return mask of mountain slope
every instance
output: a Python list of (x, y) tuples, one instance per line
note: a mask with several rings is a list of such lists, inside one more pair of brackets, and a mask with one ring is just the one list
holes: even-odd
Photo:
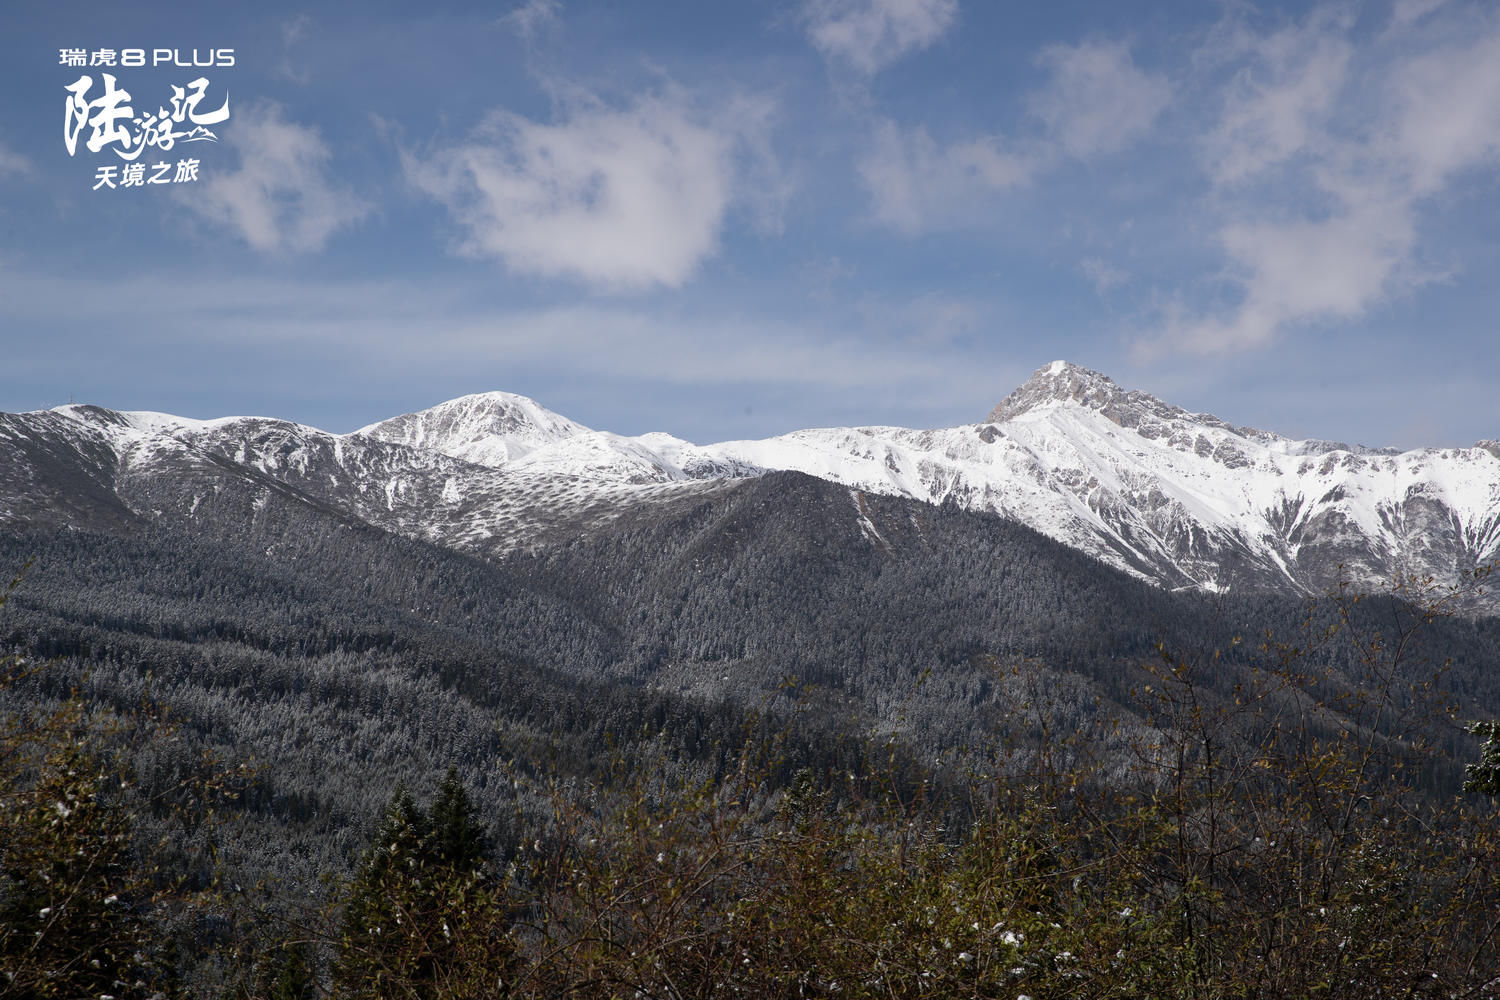
[(1014, 517), (1101, 560), (1168, 586), (1322, 591), (1344, 573), (1360, 586), (1380, 587), (1398, 575), (1432, 576), (1446, 584), (1500, 557), (1500, 447), (1488, 441), (1467, 449), (1375, 450), (1319, 441), (1296, 441), (1170, 406), (1144, 393), (1123, 391), (1104, 375), (1058, 361), (1044, 368), (997, 406), (986, 423), (935, 431), (875, 427), (803, 431), (767, 441), (728, 443), (706, 449), (721, 458), (771, 468), (791, 468), (869, 490), (961, 505)]
[[(606, 531), (635, 508), (689, 505), (739, 480), (775, 471), (798, 471), (868, 493), (906, 497), (1014, 518), (1096, 559), (1166, 587), (1317, 593), (1344, 576), (1360, 588), (1380, 589), (1396, 576), (1428, 576), (1445, 585), (1500, 557), (1500, 445), (1490, 441), (1465, 449), (1378, 450), (1321, 441), (1298, 441), (1180, 409), (1078, 366), (1054, 361), (1004, 399), (982, 423), (935, 430), (876, 427), (811, 429), (764, 440), (698, 445), (661, 433), (625, 437), (584, 427), (524, 397), (498, 392), (468, 396), (340, 435), (265, 417), (197, 420), (80, 406), (0, 417), (0, 519), (124, 530), (135, 518), (205, 518), (226, 493), (246, 496), (250, 518), (273, 490), (379, 528), (492, 558), (547, 549), (576, 536)], [(1493, 598), (1476, 608), (1500, 610)]]

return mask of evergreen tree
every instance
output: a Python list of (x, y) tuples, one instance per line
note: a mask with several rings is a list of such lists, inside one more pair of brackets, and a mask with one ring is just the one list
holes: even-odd
[(304, 942), (285, 944), (279, 948), (276, 959), (267, 971), (259, 994), (270, 1000), (312, 1000), (319, 995), (314, 970), (314, 958), (311, 946)]
[(484, 869), (485, 829), (474, 818), (473, 806), (455, 771), (451, 769), (440, 787), (430, 814), (420, 809), (403, 786), (392, 797), (373, 842), (365, 856), (345, 904), (343, 939), (334, 978), (342, 996), (369, 998), (495, 996), (496, 984), (504, 981), (511, 951), (504, 927), (502, 902), (498, 889), (487, 882)]
[[(159, 996), (174, 983), (175, 970), (148, 917), (161, 894), (133, 848), (136, 816), (124, 802), (125, 776), (112, 768), (98, 743), (109, 727), (92, 716), (76, 692), (52, 710), (0, 710), (0, 997)], [(14, 656), (0, 656), (0, 706), (9, 690), (35, 676), (39, 667)], [(3, 608), (20, 577), (0, 593)]]
[(153, 935), (145, 914), (151, 903), (152, 887), (137, 869), (131, 847), (131, 816), (106, 796), (110, 777), (91, 755), (72, 746), (50, 753), (42, 763), (43, 772), (35, 784), (7, 791), (0, 826), (0, 965), (5, 971), (0, 996), (62, 997), (83, 996), (147, 997), (167, 975), (152, 959)]
[(372, 842), (364, 857), (344, 908), (344, 926), (340, 958), (336, 971), (337, 981), (352, 995), (378, 997), (390, 978), (415, 975), (418, 979), (430, 977), (430, 956), (411, 953), (411, 949), (399, 947), (420, 931), (415, 907), (432, 876), (425, 862), (429, 837), (428, 819), (416, 805), (404, 786), (397, 786)]
[(1479, 761), (1465, 766), (1466, 779), (1463, 785), (1463, 791), (1470, 794), (1480, 794), (1500, 797), (1500, 722), (1474, 722), (1467, 730), (1474, 735), (1484, 738)]
[(430, 820), (433, 854), (438, 865), (452, 875), (469, 875), (480, 871), (489, 846), (487, 834), (482, 824), (475, 818), (473, 805), (455, 768), (451, 766), (440, 786), (430, 812)]

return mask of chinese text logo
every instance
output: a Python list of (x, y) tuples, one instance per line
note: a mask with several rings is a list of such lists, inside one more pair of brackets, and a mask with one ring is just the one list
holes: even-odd
[[(216, 142), (219, 136), (207, 126), (220, 124), (231, 117), (227, 92), (217, 109), (205, 101), (211, 81), (201, 76), (183, 86), (171, 85), (170, 108), (160, 105), (153, 111), (135, 109), (132, 94), (121, 86), (112, 73), (101, 73), (102, 91), (93, 97), (94, 77), (85, 73), (66, 87), (63, 136), (68, 155), (75, 156), (85, 129), (89, 133), (82, 143), (88, 152), (96, 154), (109, 147), (126, 164), (122, 169), (117, 166), (100, 167), (96, 172), (94, 190), (116, 187), (116, 174), (122, 187), (197, 181), (199, 159), (178, 159), (174, 176), (166, 180), (173, 164), (161, 161), (152, 165), (153, 174), (146, 178), (144, 165), (133, 163), (149, 149), (168, 154), (178, 143)], [(119, 65), (144, 65), (144, 50), (95, 50), (85, 63), (86, 49), (61, 49), (61, 65), (115, 66), (118, 55), (137, 57)], [(227, 53), (227, 61), (218, 64), (233, 66), (233, 50), (210, 50), (209, 65)], [(154, 57), (164, 55), (175, 65), (183, 65), (174, 50), (153, 50)], [(198, 65), (198, 51), (193, 51), (194, 62), (185, 65)]]

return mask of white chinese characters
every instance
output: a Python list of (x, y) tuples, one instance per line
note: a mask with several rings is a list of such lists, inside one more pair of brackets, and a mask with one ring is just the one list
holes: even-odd
[(172, 163), (163, 161), (151, 165), (148, 177), (146, 164), (128, 163), (123, 166), (107, 165), (96, 168), (94, 190), (139, 187), (150, 185), (197, 182), (200, 160), (190, 158), (176, 161), (174, 174)]
[[(171, 111), (159, 106), (157, 113), (137, 115), (130, 103), (132, 94), (118, 86), (114, 74), (103, 73), (103, 93), (89, 101), (88, 95), (94, 84), (93, 78), (86, 74), (64, 88), (70, 96), (65, 101), (64, 142), (70, 156), (75, 155), (79, 137), (85, 128), (92, 130), (84, 146), (94, 154), (109, 146), (115, 146), (114, 152), (123, 160), (134, 161), (148, 148), (169, 152), (177, 142), (217, 141), (217, 135), (207, 127), (227, 120), (230, 115), (228, 95), (217, 110), (199, 112), (199, 105), (205, 95), (210, 81), (202, 77), (189, 82), (186, 88), (172, 85)], [(173, 125), (189, 123), (193, 126), (190, 130), (178, 130)]]

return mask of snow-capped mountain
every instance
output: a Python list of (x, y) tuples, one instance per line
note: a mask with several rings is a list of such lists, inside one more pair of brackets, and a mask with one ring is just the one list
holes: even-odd
[(1467, 573), (1500, 558), (1500, 444), (1489, 440), (1465, 449), (1377, 450), (1321, 441), (1298, 441), (1183, 410), (1140, 392), (1126, 392), (1103, 374), (1054, 361), (996, 406), (985, 423), (928, 432), (878, 427), (803, 431), (763, 442), (735, 442), (710, 449), (723, 458), (805, 472), (873, 491), (895, 493), (1007, 515), (1116, 566), (1169, 586), (1283, 588), (1319, 593), (1344, 573), (1356, 586), (1388, 586), (1396, 575), (1433, 576), (1439, 584), (1456, 583)]
[[(271, 499), (312, 504), (374, 526), (490, 557), (607, 528), (626, 511), (685, 502), (775, 469), (802, 472), (851, 487), (850, 517), (861, 517), (860, 491), (949, 503), (1014, 518), (1109, 564), (1171, 588), (1321, 591), (1344, 574), (1358, 587), (1377, 588), (1412, 573), (1450, 584), (1500, 557), (1500, 445), (1490, 440), (1465, 449), (1377, 450), (1321, 441), (1297, 441), (1180, 409), (1075, 365), (1054, 361), (1004, 399), (982, 423), (935, 430), (876, 427), (812, 429), (763, 440), (696, 445), (660, 432), (629, 438), (584, 427), (521, 396), (497, 392), (468, 396), (340, 435), (265, 417), (198, 420), (79, 406), (0, 416), (0, 519), (121, 524), (140, 517), (212, 517), (217, 503), (251, 518)], [(880, 544), (873, 523), (865, 539)]]
[(586, 433), (588, 429), (546, 409), (527, 397), (505, 392), (488, 392), (461, 397), (420, 412), (398, 416), (362, 428), (354, 433), (390, 443), (425, 449), (481, 465), (499, 468), (549, 444)]

